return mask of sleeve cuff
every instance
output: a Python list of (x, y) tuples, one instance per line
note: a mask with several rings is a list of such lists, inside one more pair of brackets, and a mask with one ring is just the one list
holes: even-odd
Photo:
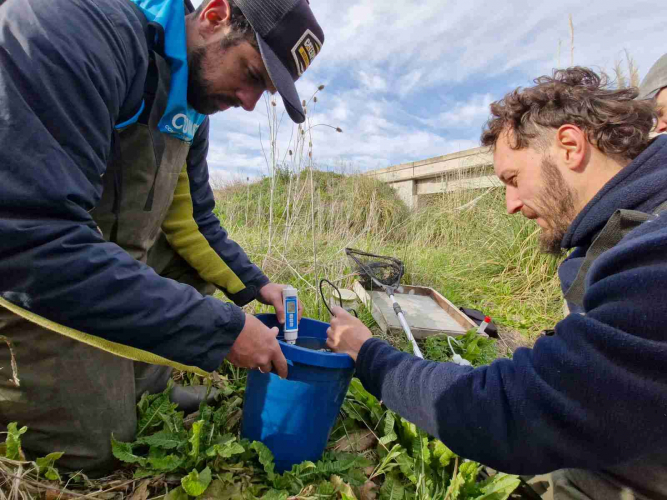
[(221, 365), (231, 349), (232, 346), (245, 326), (246, 316), (241, 308), (228, 303), (221, 302), (221, 305), (229, 309), (228, 317), (228, 321), (224, 324), (217, 326), (217, 330), (213, 335), (218, 336), (219, 347), (216, 349), (212, 349), (207, 352), (203, 361), (199, 366), (204, 370), (210, 372), (217, 370)]
[(236, 294), (232, 294), (222, 289), (230, 300), (232, 300), (237, 306), (241, 307), (249, 303), (253, 300), (255, 300), (261, 288), (270, 282), (269, 278), (266, 275), (262, 274), (254, 280), (250, 284), (246, 284), (245, 288)]

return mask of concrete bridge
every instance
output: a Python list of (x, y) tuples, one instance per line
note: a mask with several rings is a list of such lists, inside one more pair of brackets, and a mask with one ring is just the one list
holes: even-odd
[(479, 189), (502, 185), (493, 172), (492, 155), (488, 148), (477, 148), (415, 162), (402, 164), (368, 172), (365, 173), (389, 184), (398, 191), (399, 195), (410, 208), (417, 208), (419, 204), (419, 197), (424, 195), (472, 189)]

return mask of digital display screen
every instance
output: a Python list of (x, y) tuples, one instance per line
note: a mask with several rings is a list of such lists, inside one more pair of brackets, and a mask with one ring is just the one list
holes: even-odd
[(288, 301), (286, 305), (287, 307), (287, 312), (288, 314), (292, 314), (296, 313), (296, 303), (293, 301)]

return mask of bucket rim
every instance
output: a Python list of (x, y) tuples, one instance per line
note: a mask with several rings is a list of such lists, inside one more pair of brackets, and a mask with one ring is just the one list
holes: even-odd
[[(335, 369), (352, 369), (356, 366), (354, 360), (347, 354), (323, 352), (313, 350), (289, 344), (280, 339), (283, 335), (283, 325), (279, 325), (276, 315), (272, 313), (256, 314), (257, 318), (270, 328), (274, 327), (278, 327), (280, 331), (278, 338), (278, 342), (285, 357), (290, 361), (312, 366)], [(303, 329), (307, 328), (309, 331), (307, 336), (322, 339), (327, 339), (326, 331), (330, 324), (310, 318), (302, 318), (299, 323), (299, 328)]]

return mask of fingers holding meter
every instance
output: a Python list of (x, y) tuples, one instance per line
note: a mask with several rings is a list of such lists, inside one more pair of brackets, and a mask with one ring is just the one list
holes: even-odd
[(297, 290), (291, 286), (287, 286), (282, 291), (283, 305), (285, 313), (285, 320), (284, 329), (285, 341), (290, 344), (295, 345), (298, 337), (298, 313), (299, 309), (298, 304), (298, 297)]

